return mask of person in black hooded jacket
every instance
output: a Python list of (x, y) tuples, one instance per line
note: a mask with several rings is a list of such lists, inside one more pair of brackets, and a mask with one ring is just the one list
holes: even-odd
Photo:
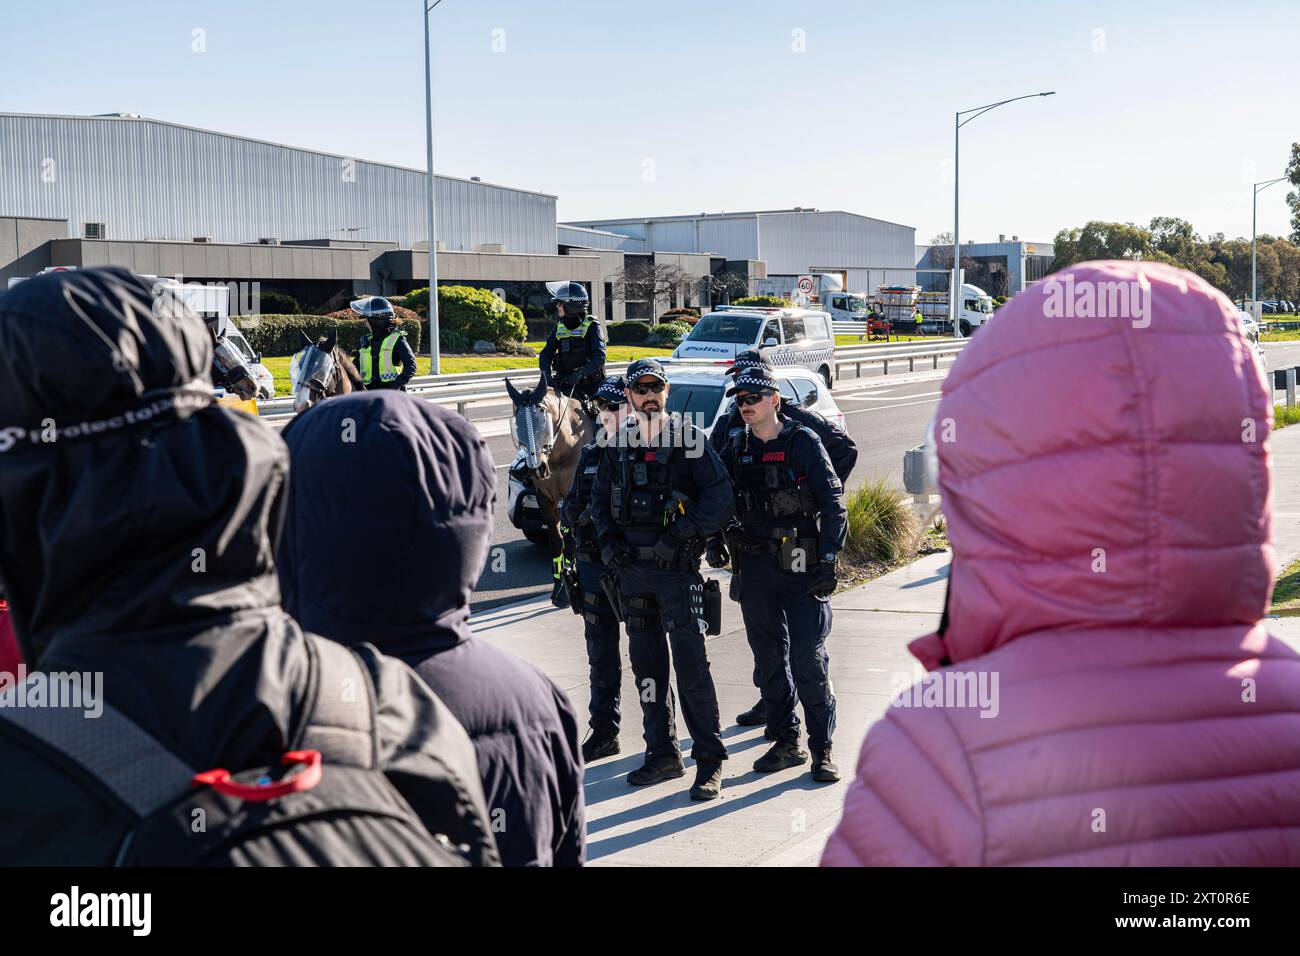
[[(320, 638), (304, 634), (282, 608), (273, 559), (281, 521), (289, 457), (281, 439), (253, 417), (211, 404), (212, 343), (202, 320), (172, 299), (160, 310), (148, 282), (120, 268), (94, 268), (37, 277), (0, 296), (0, 568), (24, 660), (44, 671), (101, 672), (104, 699), (191, 767), (239, 770), (274, 765), (302, 734), (315, 689)], [(375, 688), (377, 765), (430, 831), (464, 845), (471, 863), (498, 863), (471, 743), (446, 708), (405, 665), (366, 647), (356, 649)], [(111, 865), (134, 820), (97, 780), (76, 769), (7, 720), (0, 720), (0, 865)], [(349, 859), (370, 853), (346, 829), (336, 827), (314, 844), (315, 859), (329, 861), (333, 845)]]
[(300, 416), (283, 430), (292, 461), (285, 530), (277, 561), (285, 607), (304, 627), (348, 645), (366, 641), (409, 664), (450, 708), (473, 740), (498, 847), (505, 866), (581, 865), (585, 854), (585, 818), (578, 718), (566, 694), (537, 668), (470, 634), (467, 623), (470, 592), (484, 567), (494, 523), (496, 475), (489, 451), (474, 426), (461, 415), (406, 394), (388, 391), (333, 398)]

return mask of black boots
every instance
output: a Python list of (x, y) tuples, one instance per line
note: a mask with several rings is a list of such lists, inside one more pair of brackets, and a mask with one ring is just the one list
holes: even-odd
[(808, 753), (801, 749), (797, 737), (790, 737), (776, 741), (766, 754), (756, 760), (753, 766), (754, 770), (760, 773), (770, 773), (804, 764), (808, 759)]
[(600, 758), (615, 755), (620, 752), (620, 748), (617, 730), (598, 730), (592, 729), (582, 745), (582, 752), (584, 763), (588, 764)]
[(722, 762), (717, 760), (702, 759), (697, 762), (697, 773), (695, 782), (690, 791), (690, 799), (700, 801), (718, 799), (722, 784)]
[(832, 748), (828, 747), (823, 750), (814, 752), (811, 774), (814, 780), (818, 782), (836, 782), (840, 780), (840, 775), (837, 767), (833, 759)]
[(756, 726), (765, 724), (767, 720), (766, 711), (766, 707), (764, 701), (760, 698), (756, 705), (736, 716), (736, 723), (741, 726)]
[(684, 776), (685, 768), (679, 753), (672, 752), (654, 756), (647, 755), (643, 766), (630, 772), (626, 778), (630, 786), (645, 786)]

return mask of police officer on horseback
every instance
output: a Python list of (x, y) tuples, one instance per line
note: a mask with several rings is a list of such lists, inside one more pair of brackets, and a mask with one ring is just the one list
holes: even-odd
[(574, 609), (583, 616), (590, 674), (589, 735), (583, 744), (583, 758), (586, 763), (619, 753), (621, 667), (618, 612), (611, 602), (608, 590), (617, 587), (610, 569), (603, 563), (592, 517), (593, 490), (599, 462), (607, 447), (615, 442), (627, 400), (623, 378), (613, 377), (603, 381), (596, 391), (593, 401), (600, 430), (592, 442), (583, 447), (572, 486), (561, 505), (561, 517), (565, 526), (566, 552), (571, 539), (579, 596)]
[(628, 774), (629, 785), (640, 786), (680, 777), (685, 773), (675, 728), (674, 699), (669, 680), (669, 645), (698, 774), (689, 794), (698, 801), (718, 798), (727, 751), (722, 741), (718, 703), (705, 648), (705, 632), (718, 633), (720, 604), (711, 613), (698, 563), (706, 539), (720, 531), (732, 514), (733, 497), (725, 468), (698, 428), (682, 416), (664, 415), (670, 387), (662, 365), (651, 358), (632, 363), (627, 374), (627, 397), (635, 414), (618, 433), (618, 441), (601, 456), (593, 487), (592, 516), (603, 562), (617, 570), (619, 602), (628, 633), (630, 658), (642, 708), (646, 754), (643, 766)]
[(416, 357), (406, 338), (406, 334), (398, 329), (393, 307), (385, 297), (371, 296), (352, 302), (349, 307), (353, 313), (367, 321), (370, 331), (361, 337), (358, 366), (363, 384), (367, 390), (384, 389), (405, 390), (408, 382), (416, 374)]
[(557, 317), (557, 322), (539, 355), (539, 366), (544, 383), (565, 394), (572, 394), (585, 401), (590, 400), (604, 378), (606, 350), (599, 325), (589, 313), (589, 296), (584, 286), (574, 281), (546, 283), (553, 298), (550, 305)]
[[(722, 457), (735, 486), (737, 525), (727, 535), (733, 566), (733, 595), (740, 603), (765, 709), (767, 734), (775, 743), (753, 766), (762, 774), (800, 765), (809, 759), (800, 746), (800, 721), (795, 711), (796, 699), (802, 701), (812, 755), (812, 778), (823, 783), (840, 779), (832, 754), (836, 704), (829, 678), (826, 643), (831, 627), (830, 597), (837, 582), (837, 558), (846, 540), (847, 518), (841, 483), (819, 438), (813, 431), (781, 416), (779, 384), (768, 367), (758, 366), (740, 371), (727, 395), (735, 395), (746, 428), (728, 439)], [(720, 567), (728, 558), (726, 546), (715, 540), (709, 543), (709, 563)]]

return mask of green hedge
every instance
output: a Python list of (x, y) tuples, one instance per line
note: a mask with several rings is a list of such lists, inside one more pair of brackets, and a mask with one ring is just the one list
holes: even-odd
[(792, 303), (787, 299), (775, 296), (765, 295), (759, 295), (755, 296), (748, 296), (735, 299), (731, 304), (741, 306), (775, 307), (780, 308), (790, 307)]
[(672, 321), (657, 325), (647, 339), (645, 344), (668, 348), (675, 348), (685, 336), (690, 334), (692, 327), (689, 323), (682, 321)]
[(615, 345), (626, 344), (643, 344), (650, 333), (650, 327), (647, 323), (638, 321), (625, 321), (618, 323), (610, 323), (607, 327), (609, 344)]
[[(361, 336), (369, 331), (367, 322), (360, 319), (341, 319), (307, 314), (287, 315), (267, 315), (232, 317), (252, 348), (264, 356), (290, 356), (301, 350), (305, 343), (304, 334), (314, 343), (321, 336), (337, 331), (339, 345), (350, 355), (355, 355), (359, 348)], [(418, 354), (424, 323), (409, 319), (398, 319), (399, 328), (406, 333), (408, 342)]]
[(685, 322), (693, 327), (698, 321), (700, 317), (700, 311), (693, 307), (679, 307), (667, 310), (660, 316), (658, 321), (661, 323), (672, 322)]
[[(507, 341), (524, 342), (528, 333), (522, 312), (518, 307), (498, 299), (490, 290), (461, 286), (438, 286), (440, 338), (442, 328), (469, 336), (471, 345), (475, 340), (488, 340), (499, 346)], [(427, 316), (428, 310), (428, 287), (412, 291), (406, 295), (405, 306)]]
[(295, 298), (285, 293), (274, 291), (260, 292), (258, 299), (258, 306), (261, 314), (272, 315), (294, 315), (299, 314), (303, 311)]

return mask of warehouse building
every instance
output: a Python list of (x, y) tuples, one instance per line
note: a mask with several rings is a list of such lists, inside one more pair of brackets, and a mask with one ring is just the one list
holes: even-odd
[(587, 230), (602, 238), (615, 234), (636, 245), (619, 247), (639, 252), (672, 251), (714, 255), (741, 269), (743, 263), (763, 263), (757, 274), (749, 273), (755, 292), (789, 295), (799, 275), (818, 273), (838, 273), (850, 290), (871, 290), (882, 284), (913, 282), (915, 259), (915, 228), (849, 212), (798, 207), (787, 209), (658, 217), (576, 221), (563, 224), (560, 229)]
[[(965, 281), (982, 289), (991, 296), (1012, 296), (1049, 273), (1054, 256), (1054, 244), (1023, 241), (1017, 236), (1000, 235), (996, 243), (963, 242), (961, 246), (962, 267), (966, 270)], [(950, 244), (938, 246), (920, 245), (916, 249), (918, 270), (951, 270), (952, 248)], [(918, 272), (918, 284), (928, 290), (947, 290), (949, 278), (941, 272)]]

